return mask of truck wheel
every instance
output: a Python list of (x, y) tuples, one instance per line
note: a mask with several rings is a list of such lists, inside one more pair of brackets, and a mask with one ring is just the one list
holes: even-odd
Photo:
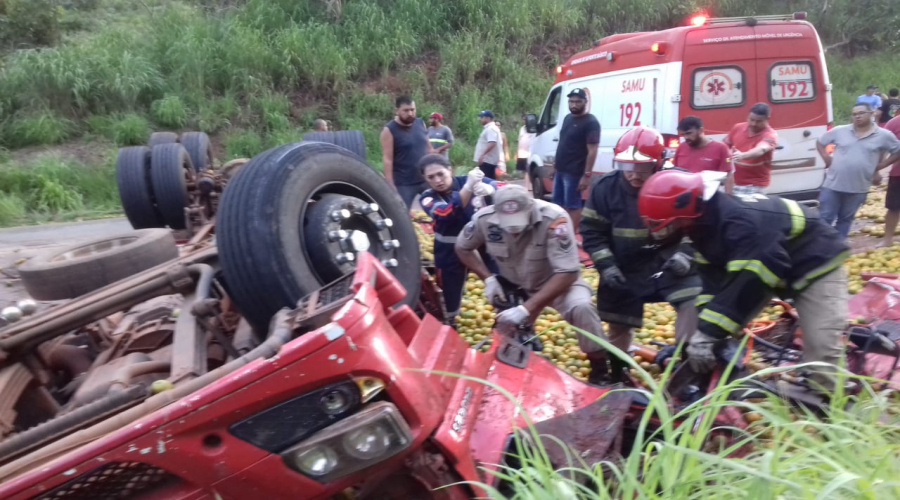
[(221, 266), (232, 297), (250, 323), (259, 331), (264, 331), (272, 314), (284, 307), (294, 307), (299, 299), (353, 270), (357, 252), (368, 250), (388, 266), (408, 292), (403, 304), (416, 305), (420, 288), (419, 247), (406, 207), (394, 189), (369, 166), (349, 151), (331, 144), (316, 142), (287, 144), (263, 153), (241, 168), (229, 182), (218, 210), (216, 231)]
[(57, 300), (74, 298), (103, 287), (140, 272), (178, 257), (178, 250), (170, 230), (156, 228), (140, 230), (112, 237), (104, 238), (51, 251), (28, 260), (19, 269), (22, 282), (29, 295), (38, 300)]
[(181, 135), (180, 141), (183, 147), (188, 151), (194, 170), (198, 172), (213, 168), (213, 159), (211, 142), (207, 134), (203, 132), (188, 132)]
[(337, 145), (346, 149), (354, 153), (365, 161), (367, 159), (366, 154), (366, 148), (364, 136), (362, 132), (358, 130), (351, 130), (349, 131), (325, 132), (311, 132), (304, 134), (303, 140), (313, 142), (324, 142)]
[(171, 132), (153, 132), (148, 141), (148, 147), (152, 148), (153, 147), (160, 144), (177, 143), (179, 138), (178, 134)]
[(138, 229), (157, 227), (164, 227), (164, 223), (155, 205), (149, 177), (150, 159), (150, 148), (143, 146), (119, 148), (116, 164), (116, 179), (121, 202), (126, 216), (133, 228)]
[(158, 208), (165, 223), (173, 229), (184, 229), (186, 226), (184, 209), (188, 204), (187, 182), (194, 179), (194, 170), (188, 153), (182, 145), (177, 143), (172, 143), (154, 146), (151, 153), (151, 160), (150, 177)]

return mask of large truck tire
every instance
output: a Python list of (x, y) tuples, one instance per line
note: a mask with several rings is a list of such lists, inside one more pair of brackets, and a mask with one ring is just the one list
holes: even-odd
[(304, 134), (303, 140), (313, 142), (323, 142), (337, 145), (354, 153), (365, 161), (367, 161), (365, 139), (363, 133), (358, 130), (352, 130), (348, 131), (324, 132), (311, 132)]
[(178, 134), (171, 132), (153, 132), (148, 140), (147, 146), (151, 148), (157, 145), (162, 144), (177, 143), (179, 138)]
[(274, 148), (261, 154), (242, 167), (228, 183), (217, 214), (217, 242), (221, 267), (231, 296), (245, 317), (258, 332), (265, 332), (272, 314), (284, 307), (294, 308), (299, 299), (354, 270), (356, 251), (363, 247), (387, 264), (408, 292), (403, 304), (416, 305), (421, 285), (419, 248), (408, 210), (394, 189), (368, 165), (348, 150), (323, 142), (300, 142)]
[(161, 215), (156, 208), (150, 181), (150, 148), (143, 146), (119, 148), (116, 163), (116, 179), (121, 202), (126, 216), (134, 229), (141, 229), (165, 226)]
[(203, 132), (186, 132), (180, 136), (180, 142), (187, 151), (190, 157), (194, 169), (198, 172), (213, 168), (213, 159), (211, 142), (207, 134)]
[(38, 300), (58, 300), (75, 298), (123, 279), (150, 268), (177, 258), (179, 254), (174, 238), (168, 229), (145, 229), (110, 237), (103, 238), (54, 250), (37, 256), (27, 261), (19, 267), (20, 276), (28, 295)]
[(194, 171), (189, 154), (182, 145), (177, 143), (156, 145), (152, 150), (151, 157), (150, 177), (158, 209), (165, 223), (173, 229), (184, 229), (186, 225), (184, 209), (188, 204), (187, 181), (194, 175)]

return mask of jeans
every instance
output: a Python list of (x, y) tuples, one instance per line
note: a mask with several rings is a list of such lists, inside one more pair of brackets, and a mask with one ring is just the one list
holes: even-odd
[(582, 175), (557, 171), (554, 176), (554, 182), (552, 196), (552, 202), (568, 210), (577, 210), (583, 207), (582, 193), (578, 188)]
[(765, 188), (760, 186), (750, 185), (735, 185), (733, 191), (733, 195), (745, 195), (762, 194)]
[(408, 210), (410, 209), (416, 196), (420, 194), (428, 188), (428, 185), (424, 182), (411, 185), (395, 185), (396, 188)]
[(849, 193), (837, 191), (825, 187), (821, 188), (819, 199), (820, 203), (819, 211), (821, 219), (830, 226), (834, 226), (842, 238), (846, 238), (849, 233), (851, 225), (859, 208), (866, 201), (867, 193)]

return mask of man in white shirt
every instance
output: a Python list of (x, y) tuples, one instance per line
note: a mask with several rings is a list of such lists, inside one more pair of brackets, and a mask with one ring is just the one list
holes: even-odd
[(530, 177), (528, 171), (527, 166), (530, 153), (530, 146), (536, 134), (527, 132), (526, 127), (524, 124), (525, 116), (523, 116), (523, 125), (519, 130), (517, 142), (517, 152), (516, 171), (524, 172), (525, 180), (525, 185), (528, 191), (532, 193), (532, 185), (530, 181)]
[(500, 136), (499, 131), (494, 123), (494, 115), (491, 110), (484, 110), (478, 114), (483, 126), (483, 129), (476, 144), (475, 153), (473, 159), (476, 164), (484, 173), (486, 178), (496, 179), (496, 170), (500, 160)]

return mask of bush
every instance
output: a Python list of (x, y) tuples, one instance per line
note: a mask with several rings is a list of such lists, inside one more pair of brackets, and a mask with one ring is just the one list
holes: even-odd
[(290, 124), (288, 118), (290, 110), (290, 103), (286, 96), (272, 93), (267, 93), (252, 99), (251, 104), (252, 108), (258, 116), (264, 130), (271, 132), (272, 131), (283, 130), (288, 128)]
[(238, 130), (227, 133), (223, 139), (223, 144), (225, 148), (226, 156), (227, 160), (238, 158), (250, 158), (258, 154), (264, 150), (264, 143), (262, 138), (258, 133), (248, 130)]
[(178, 129), (183, 128), (187, 121), (187, 111), (180, 97), (171, 95), (153, 102), (151, 106), (151, 114), (155, 122), (165, 128)]
[(4, 127), (0, 136), (0, 143), (12, 148), (18, 148), (32, 145), (51, 144), (59, 144), (68, 138), (74, 129), (73, 122), (55, 115), (50, 112), (45, 111), (37, 114), (15, 118)]
[(59, 23), (62, 11), (57, 0), (4, 0), (4, 8), (7, 18), (7, 24), (6, 33), (1, 35), (7, 37), (7, 42), (16, 45), (36, 45), (47, 46), (55, 44), (60, 38)]
[(0, 227), (14, 226), (26, 217), (25, 202), (18, 194), (7, 193), (0, 191)]
[(114, 117), (109, 125), (108, 137), (119, 146), (141, 145), (145, 144), (151, 133), (151, 128), (147, 120), (142, 116), (130, 113)]

